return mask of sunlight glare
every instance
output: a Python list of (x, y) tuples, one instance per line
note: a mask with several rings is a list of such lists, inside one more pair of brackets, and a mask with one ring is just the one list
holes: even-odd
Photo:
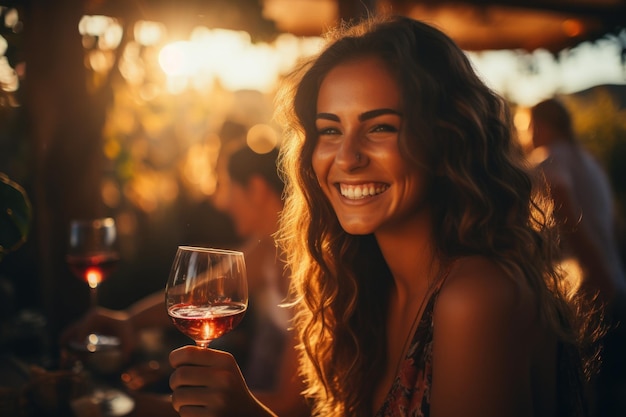
[(185, 41), (178, 41), (176, 42), (170, 43), (163, 47), (159, 54), (158, 59), (160, 65), (162, 69), (168, 76), (191, 75), (194, 69), (192, 48), (189, 42)]
[(123, 28), (116, 21), (112, 21), (106, 28), (102, 35), (98, 38), (98, 48), (105, 50), (112, 50), (116, 49), (119, 45), (122, 39), (123, 35)]
[[(276, 86), (279, 75), (290, 69), (298, 58), (302, 56), (300, 49), (304, 43), (287, 35), (281, 36), (279, 44), (253, 43), (248, 32), (219, 29), (209, 29), (205, 27), (195, 27), (188, 41), (179, 41), (170, 43), (164, 46), (159, 53), (159, 65), (168, 77), (168, 91), (176, 94), (191, 85), (201, 92), (211, 87), (214, 79), (218, 80), (224, 88), (234, 91), (244, 89), (251, 89), (269, 93)], [(172, 79), (172, 77), (182, 77), (190, 79), (186, 85), (179, 79)]]
[(114, 57), (110, 51), (94, 50), (89, 53), (88, 57), (88, 61), (91, 68), (96, 72), (105, 72), (111, 69), (113, 65), (114, 61)]
[(228, 67), (222, 67), (219, 75), (224, 87), (233, 91), (244, 89), (258, 90), (262, 92), (268, 92), (273, 88), (277, 81), (278, 72), (276, 62), (275, 55), (271, 49), (266, 44), (247, 48), (241, 54), (233, 55)]
[(102, 36), (108, 30), (109, 26), (114, 25), (119, 25), (116, 19), (110, 17), (99, 15), (84, 15), (79, 22), (79, 32), (81, 35), (98, 36)]
[(134, 27), (134, 37), (136, 41), (140, 44), (144, 46), (150, 46), (155, 45), (165, 36), (166, 30), (163, 24), (157, 22), (147, 21), (138, 21)]
[(119, 64), (119, 71), (127, 82), (131, 85), (138, 85), (142, 84), (145, 78), (145, 70), (140, 53), (140, 45), (135, 42), (130, 42), (125, 49)]
[(168, 76), (166, 83), (166, 88), (169, 93), (173, 95), (177, 95), (183, 93), (188, 86), (189, 85), (187, 77), (177, 76)]

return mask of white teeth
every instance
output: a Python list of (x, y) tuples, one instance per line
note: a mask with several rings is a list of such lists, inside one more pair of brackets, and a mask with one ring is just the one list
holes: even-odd
[(374, 196), (380, 194), (385, 191), (388, 187), (388, 185), (382, 184), (378, 184), (370, 183), (372, 184), (352, 185), (340, 184), (340, 191), (341, 195), (349, 199), (357, 200), (358, 199), (362, 199), (369, 196)]

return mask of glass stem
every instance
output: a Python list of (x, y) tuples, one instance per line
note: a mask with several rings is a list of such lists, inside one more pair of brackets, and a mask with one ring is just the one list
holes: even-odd
[(94, 309), (98, 306), (98, 299), (97, 286), (95, 287), (90, 287), (90, 306), (93, 310)]
[(196, 341), (196, 345), (199, 347), (204, 348), (209, 348), (209, 345), (211, 341)]

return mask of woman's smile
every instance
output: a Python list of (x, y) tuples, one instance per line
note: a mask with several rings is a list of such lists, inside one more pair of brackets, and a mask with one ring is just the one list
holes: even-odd
[(372, 183), (354, 184), (349, 184), (341, 183), (337, 184), (337, 188), (342, 196), (350, 200), (359, 200), (379, 195), (386, 191), (390, 186), (387, 184), (370, 182)]

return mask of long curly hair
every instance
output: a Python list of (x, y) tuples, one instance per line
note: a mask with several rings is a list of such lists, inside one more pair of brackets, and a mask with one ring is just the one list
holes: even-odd
[(355, 236), (344, 232), (312, 169), (312, 157), (317, 139), (315, 119), (319, 87), (327, 72), (345, 61), (364, 56), (379, 56), (401, 87), (406, 134), (400, 136), (400, 150), (408, 164), (421, 164), (433, 179), (432, 194), (434, 243), (438, 256), (448, 259), (469, 255), (483, 255), (498, 262), (513, 277), (524, 277), (537, 296), (538, 316), (568, 344), (576, 344), (576, 334), (570, 324), (573, 317), (560, 288), (560, 276), (552, 261), (555, 248), (550, 211), (535, 195), (534, 181), (526, 166), (523, 152), (514, 136), (507, 103), (480, 80), (463, 51), (445, 34), (429, 25), (404, 17), (376, 17), (351, 25), (343, 25), (327, 34), (327, 47), (318, 55), (301, 65), (288, 76), (277, 98), (277, 114), (286, 129), (279, 162), (286, 183), (285, 204), (277, 240), (284, 250), (292, 273), (291, 294), (295, 310), (294, 325), (299, 335), (301, 371), (307, 385), (305, 395), (313, 398), (316, 416), (370, 415), (372, 393), (385, 365), (385, 319), (392, 277), (373, 235)]

